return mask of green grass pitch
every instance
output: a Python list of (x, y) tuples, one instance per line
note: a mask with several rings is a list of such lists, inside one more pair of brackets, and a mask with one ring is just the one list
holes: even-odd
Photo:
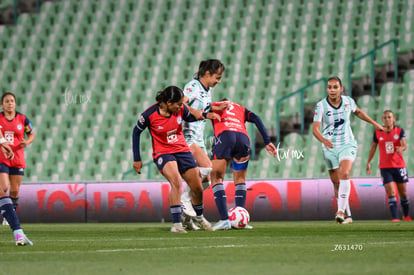
[(169, 232), (170, 223), (136, 223), (46, 224), (23, 224), (24, 231), (34, 243), (34, 247), (15, 247), (10, 229), (4, 225), (0, 229), (0, 257), (1, 261), (0, 274), (157, 274), (314, 274), (397, 274), (401, 272), (408, 274), (414, 271), (414, 222), (391, 223), (390, 221), (357, 221), (349, 225), (338, 225), (333, 221), (301, 221), (296, 222), (253, 222), (254, 230), (236, 230), (212, 232), (201, 231), (184, 234), (173, 234)]

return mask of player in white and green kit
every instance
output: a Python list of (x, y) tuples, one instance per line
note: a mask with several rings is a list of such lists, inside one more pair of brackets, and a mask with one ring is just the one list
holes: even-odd
[[(211, 89), (221, 82), (224, 70), (224, 65), (218, 59), (208, 59), (200, 62), (198, 71), (193, 79), (184, 86), (184, 93), (187, 98), (184, 102), (189, 106), (198, 110), (203, 110), (203, 112), (209, 112), (211, 108)], [(210, 184), (209, 174), (212, 166), (209, 158), (207, 154), (204, 138), (205, 121), (197, 121), (190, 123), (183, 122), (183, 133), (192, 153), (200, 168), (200, 173), (202, 174), (203, 186), (204, 190), (208, 188)], [(192, 222), (191, 217), (195, 215), (195, 213), (191, 201), (190, 188), (185, 188), (182, 194), (181, 199), (183, 210), (183, 224), (189, 229), (198, 230), (197, 226)], [(223, 104), (220, 108), (226, 109), (226, 104)]]
[[(372, 124), (376, 129), (383, 130), (382, 126), (373, 120), (364, 112), (357, 107), (354, 100), (348, 96), (341, 95), (343, 91), (343, 87), (340, 78), (336, 77), (328, 78), (327, 89), (328, 96), (317, 103), (314, 117), (313, 128), (313, 134), (322, 144), (322, 150), (329, 172), (330, 178), (334, 185), (334, 190), (338, 203), (338, 209), (335, 218), (338, 223), (351, 223), (352, 220), (348, 202), (350, 190), (350, 176), (353, 163), (356, 157), (357, 149), (357, 143), (352, 132), (350, 125), (350, 116), (352, 112), (359, 118)], [(344, 213), (346, 209), (348, 218), (345, 220)]]

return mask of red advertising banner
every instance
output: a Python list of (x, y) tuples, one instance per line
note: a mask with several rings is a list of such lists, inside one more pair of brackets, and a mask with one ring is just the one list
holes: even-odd
[[(115, 183), (67, 183), (45, 184), (29, 184), (21, 186), (18, 214), (22, 222), (147, 222), (170, 221), (168, 198), (170, 187), (167, 182), (127, 182)], [(246, 207), (253, 221), (304, 220), (319, 220), (332, 219), (336, 210), (336, 200), (333, 195), (333, 186), (329, 179), (316, 179), (312, 180), (259, 180), (247, 182), (247, 196)], [(359, 178), (352, 180), (351, 185), (350, 206), (354, 219), (390, 219), (387, 200), (383, 186), (378, 178)], [(219, 219), (211, 188), (204, 192), (205, 217), (214, 222)], [(235, 186), (230, 180), (224, 183), (226, 191), (228, 208), (234, 207), (234, 198)], [(414, 206), (414, 187), (409, 182), (407, 186), (410, 203)]]

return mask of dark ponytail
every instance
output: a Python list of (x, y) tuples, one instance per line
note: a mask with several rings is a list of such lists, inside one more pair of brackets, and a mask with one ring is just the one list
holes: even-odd
[(206, 73), (207, 71), (210, 72), (211, 75), (220, 71), (218, 70), (224, 71), (225, 68), (223, 64), (220, 60), (216, 59), (210, 59), (202, 61), (201, 61), (199, 65), (199, 68), (198, 72), (194, 75), (198, 78), (199, 78), (203, 77)]
[(169, 86), (164, 89), (164, 90), (157, 92), (156, 98), (155, 98), (158, 103), (165, 103), (169, 102), (174, 103), (180, 101), (184, 95), (183, 91), (178, 87), (174, 86)]

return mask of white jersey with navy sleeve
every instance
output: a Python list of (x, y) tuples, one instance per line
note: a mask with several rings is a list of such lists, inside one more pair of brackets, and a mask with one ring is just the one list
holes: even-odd
[[(211, 89), (206, 89), (199, 80), (195, 78), (185, 85), (184, 89), (184, 93), (188, 100), (187, 104), (194, 109), (203, 110), (203, 112), (209, 112), (211, 108)], [(205, 149), (204, 136), (204, 132), (206, 120), (201, 120), (190, 123), (183, 121), (183, 132), (188, 145), (195, 143), (204, 149)]]
[(354, 113), (357, 107), (355, 101), (351, 97), (347, 96), (341, 96), (341, 104), (337, 107), (332, 106), (328, 101), (327, 97), (321, 100), (317, 103), (314, 118), (314, 122), (321, 122), (321, 132), (324, 137), (329, 140), (333, 143), (334, 147), (339, 147), (343, 145), (347, 144), (355, 140), (351, 127), (350, 118), (351, 112)]

